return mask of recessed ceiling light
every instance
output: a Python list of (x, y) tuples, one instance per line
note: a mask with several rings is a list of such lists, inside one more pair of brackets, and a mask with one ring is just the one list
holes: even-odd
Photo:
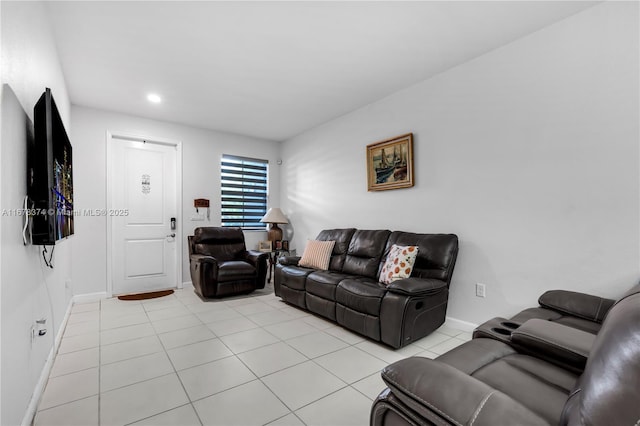
[(153, 103), (160, 103), (162, 99), (161, 98), (159, 95), (155, 94), (148, 94), (147, 97), (148, 101), (152, 102)]

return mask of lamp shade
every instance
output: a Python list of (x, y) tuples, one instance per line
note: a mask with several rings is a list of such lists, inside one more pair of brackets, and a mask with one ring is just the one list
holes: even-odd
[(283, 213), (280, 208), (270, 208), (265, 215), (259, 222), (266, 223), (280, 223), (285, 224), (289, 222)]

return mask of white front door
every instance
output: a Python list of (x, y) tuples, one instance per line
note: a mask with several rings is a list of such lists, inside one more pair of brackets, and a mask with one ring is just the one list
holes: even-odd
[(112, 137), (111, 142), (111, 207), (109, 212), (111, 223), (112, 236), (111, 240), (112, 290), (113, 295), (137, 293), (173, 288), (178, 285), (176, 239), (179, 234), (177, 227), (177, 159), (176, 146)]

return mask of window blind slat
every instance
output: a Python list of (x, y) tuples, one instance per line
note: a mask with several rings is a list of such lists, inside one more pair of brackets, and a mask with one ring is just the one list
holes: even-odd
[(247, 164), (241, 166), (236, 163), (224, 163), (224, 161), (221, 165), (223, 170), (228, 173), (236, 173), (240, 171), (244, 173), (253, 173), (257, 174), (263, 172), (267, 170), (266, 166), (253, 165)]

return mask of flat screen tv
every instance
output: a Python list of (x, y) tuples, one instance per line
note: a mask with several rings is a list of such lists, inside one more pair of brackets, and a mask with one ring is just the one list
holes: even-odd
[(28, 148), (27, 183), (32, 223), (31, 230), (32, 243), (38, 245), (53, 245), (59, 240), (74, 234), (73, 196), (72, 147), (50, 90), (48, 87), (34, 106), (34, 137)]

